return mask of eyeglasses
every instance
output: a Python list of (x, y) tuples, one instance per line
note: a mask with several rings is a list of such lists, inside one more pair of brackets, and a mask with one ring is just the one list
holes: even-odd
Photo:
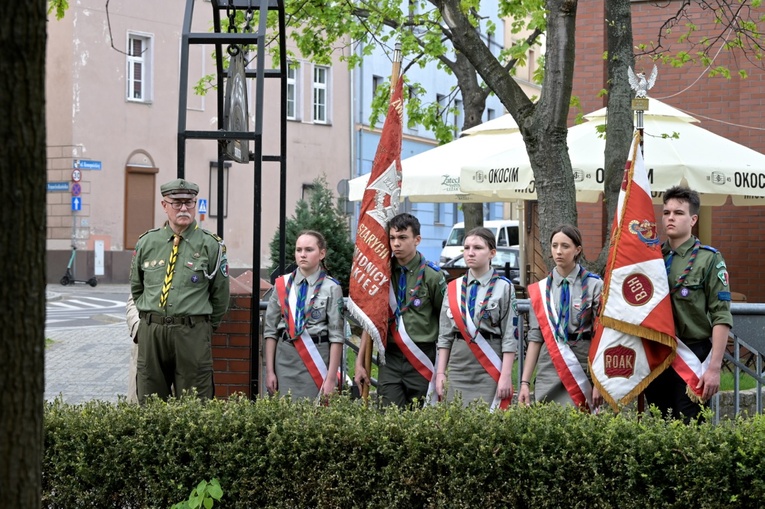
[(171, 201), (165, 200), (165, 203), (169, 204), (174, 210), (181, 210), (185, 206), (189, 210), (194, 209), (196, 205), (196, 200), (180, 201)]

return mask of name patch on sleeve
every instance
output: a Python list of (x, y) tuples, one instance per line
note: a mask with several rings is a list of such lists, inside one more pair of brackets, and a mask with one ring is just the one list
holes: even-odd
[(723, 301), (731, 301), (731, 292), (727, 291), (723, 291), (725, 292), (718, 292), (718, 300)]

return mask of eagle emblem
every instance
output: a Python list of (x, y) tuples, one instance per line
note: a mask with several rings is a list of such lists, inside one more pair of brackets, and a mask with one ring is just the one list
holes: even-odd
[(635, 73), (631, 67), (628, 67), (628, 80), (631, 87), (636, 93), (635, 98), (645, 98), (647, 95), (647, 91), (651, 89), (654, 85), (658, 74), (658, 70), (655, 64), (650, 75), (646, 80), (645, 73)]
[(659, 244), (659, 240), (655, 222), (645, 219), (641, 221), (633, 220), (629, 223), (629, 230), (632, 234), (637, 235), (639, 239), (649, 247), (655, 246)]

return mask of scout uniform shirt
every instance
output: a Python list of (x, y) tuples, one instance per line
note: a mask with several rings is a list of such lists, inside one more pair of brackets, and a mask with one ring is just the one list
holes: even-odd
[[(321, 270), (318, 270), (306, 278), (299, 269), (294, 272), (293, 289), (297, 289), (304, 280), (309, 281), (306, 295), (305, 324), (305, 329), (314, 339), (323, 334), (328, 334), (330, 343), (344, 343), (344, 303), (341, 288), (337, 281), (326, 275), (311, 308), (308, 310), (309, 302), (314, 294)], [(282, 332), (288, 329), (282, 314), (282, 306), (275, 288), (269, 300), (265, 316), (264, 338), (282, 339)]]
[[(580, 325), (584, 324), (582, 332), (586, 339), (591, 339), (592, 325), (598, 312), (603, 282), (597, 275), (588, 272), (586, 296), (583, 294), (582, 280), (579, 276), (582, 267), (577, 263), (575, 267), (565, 278), (561, 276), (556, 269), (552, 269), (551, 307), (559, 310), (561, 294), (561, 286), (564, 279), (568, 279), (570, 294), (570, 311), (568, 329), (569, 342), (575, 342), (579, 334)], [(532, 310), (529, 314), (529, 322), (528, 341), (544, 342), (536, 314)]]
[[(438, 337), (438, 330), (437, 326), (446, 288), (445, 279), (439, 268), (426, 260), (419, 251), (406, 266), (406, 301), (408, 308), (402, 315), (406, 331), (415, 343), (435, 343)], [(392, 268), (393, 291), (397, 293), (401, 266), (394, 257)], [(417, 281), (421, 265), (425, 264), (422, 283), (416, 291)]]
[(195, 220), (181, 235), (174, 274), (165, 309), (160, 306), (160, 297), (173, 244), (174, 231), (168, 225), (148, 231), (139, 238), (133, 255), (130, 278), (131, 290), (137, 309), (142, 312), (150, 312), (173, 317), (209, 315), (214, 328), (218, 326), (229, 305), (228, 265), (222, 240), (209, 231), (199, 228)]
[[(479, 286), (476, 294), (475, 315), (472, 320), (478, 327), (483, 337), (488, 341), (492, 338), (497, 337), (501, 338), (501, 353), (515, 353), (517, 349), (517, 334), (516, 301), (514, 289), (512, 283), (504, 277), (499, 277), (496, 282), (490, 298), (482, 311), (479, 305), (484, 301), (494, 270), (489, 270), (479, 278), (474, 278), (469, 270), (464, 277), (468, 279), (468, 295), (473, 281), (478, 281)], [(455, 323), (449, 303), (449, 298), (444, 298), (440, 320), (440, 333), (438, 339), (438, 348), (451, 349), (455, 338), (463, 338)]]
[[(662, 246), (662, 252), (666, 263), (670, 257), (668, 275), (675, 327), (677, 336), (687, 344), (691, 344), (711, 338), (713, 326), (719, 324), (734, 325), (730, 311), (730, 290), (727, 269), (721, 254), (714, 248), (702, 245), (695, 236), (692, 236), (673, 253), (667, 241)], [(695, 260), (690, 261), (698, 241)], [(690, 264), (690, 271), (684, 275)]]
[[(563, 279), (568, 280), (570, 300), (569, 322), (567, 327), (568, 337), (568, 344), (583, 370), (588, 374), (588, 356), (591, 343), (592, 327), (598, 311), (603, 282), (597, 275), (590, 273), (583, 273), (579, 264), (564, 278), (556, 269), (552, 269), (552, 281), (550, 291), (551, 307), (556, 310), (560, 308)], [(534, 388), (535, 400), (553, 402), (563, 405), (573, 405), (574, 401), (563, 383), (551, 357), (542, 335), (537, 315), (532, 306), (529, 316), (528, 340), (542, 343), (537, 362)], [(583, 281), (581, 275), (586, 277), (586, 295), (583, 289)], [(544, 294), (540, 297), (545, 298)]]

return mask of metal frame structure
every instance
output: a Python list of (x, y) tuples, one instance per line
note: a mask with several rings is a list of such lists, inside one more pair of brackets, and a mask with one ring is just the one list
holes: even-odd
[[(183, 25), (181, 50), (178, 121), (177, 176), (183, 179), (185, 172), (185, 149), (187, 140), (218, 140), (217, 234), (223, 238), (224, 226), (223, 208), (224, 204), (223, 168), (226, 160), (224, 145), (227, 140), (245, 140), (254, 142), (249, 158), (253, 165), (254, 174), (253, 203), (253, 304), (251, 308), (251, 353), (250, 394), (252, 399), (259, 394), (260, 364), (260, 329), (259, 310), (255, 303), (259, 301), (261, 256), (262, 180), (264, 162), (278, 162), (280, 166), (280, 268), (285, 267), (286, 170), (286, 154), (287, 150), (286, 129), (287, 108), (286, 104), (287, 76), (285, 13), (283, 0), (210, 0), (214, 32), (192, 33), (192, 22), (195, 0), (187, 0)], [(225, 80), (227, 76), (223, 60), (224, 45), (247, 46), (255, 51), (255, 69), (247, 68), (246, 79), (255, 79), (254, 120), (254, 131), (226, 131), (223, 122)], [(189, 48), (191, 44), (207, 44), (215, 46), (217, 85), (218, 131), (187, 130), (187, 95), (189, 76)], [(280, 153), (273, 155), (263, 154), (263, 135), (264, 83), (266, 78), (280, 80)], [(265, 69), (267, 19), (269, 11), (276, 11), (278, 18), (279, 69)], [(243, 10), (249, 16), (257, 11), (257, 29), (252, 32), (221, 32), (221, 10), (226, 14)]]

